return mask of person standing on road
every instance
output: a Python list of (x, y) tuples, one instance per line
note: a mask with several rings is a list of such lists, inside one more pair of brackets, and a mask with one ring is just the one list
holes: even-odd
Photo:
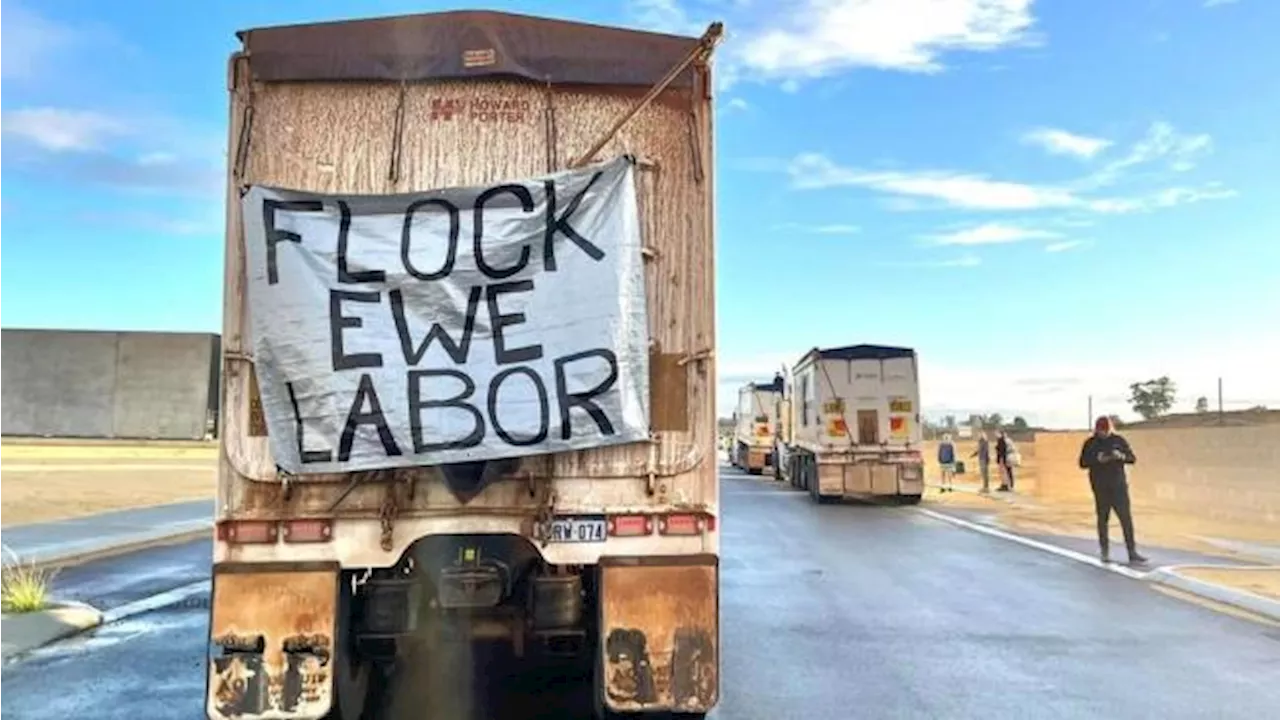
[(1079, 468), (1088, 470), (1090, 483), (1095, 502), (1100, 553), (1103, 562), (1110, 562), (1109, 547), (1109, 528), (1110, 512), (1114, 510), (1120, 522), (1130, 563), (1141, 564), (1148, 560), (1137, 552), (1125, 466), (1136, 463), (1136, 457), (1128, 442), (1114, 431), (1110, 418), (1101, 415), (1095, 422), (1094, 434), (1084, 441), (1079, 459)]
[(997, 463), (1002, 472), (1001, 485), (996, 489), (1000, 492), (1011, 492), (1014, 487), (1014, 472), (1011, 457), (1016, 451), (1012, 442), (1004, 431), (999, 430), (996, 445), (996, 455)]
[(990, 479), (989, 467), (990, 463), (990, 444), (985, 432), (979, 432), (978, 437), (977, 450), (969, 457), (977, 457), (982, 483), (981, 493), (989, 493), (990, 489), (989, 485)]
[(955, 448), (950, 434), (944, 434), (938, 449), (938, 461), (941, 471), (941, 493), (953, 492), (956, 457)]

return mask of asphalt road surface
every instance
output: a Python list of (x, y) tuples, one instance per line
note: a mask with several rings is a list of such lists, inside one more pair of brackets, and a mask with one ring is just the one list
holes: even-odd
[[(807, 496), (766, 480), (723, 472), (722, 700), (713, 717), (722, 719), (981, 718), (1269, 718), (1280, 708), (1280, 630), (1161, 594), (1140, 582), (924, 517), (909, 508), (811, 504)], [(45, 649), (4, 668), (0, 711), (8, 720), (103, 719), (199, 720), (202, 716), (207, 596), (101, 627), (93, 633)], [(157, 591), (207, 577), (208, 541), (139, 553), (63, 572), (64, 591), (107, 608)], [(493, 718), (575, 717), (576, 705), (535, 682), (490, 702), (480, 715)], [(496, 662), (488, 675), (499, 684), (506, 671)]]

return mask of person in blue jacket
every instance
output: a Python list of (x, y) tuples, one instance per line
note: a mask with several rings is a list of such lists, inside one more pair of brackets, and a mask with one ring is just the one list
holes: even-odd
[(941, 469), (941, 493), (953, 492), (953, 483), (956, 466), (956, 457), (955, 448), (950, 434), (945, 434), (938, 448), (938, 462)]

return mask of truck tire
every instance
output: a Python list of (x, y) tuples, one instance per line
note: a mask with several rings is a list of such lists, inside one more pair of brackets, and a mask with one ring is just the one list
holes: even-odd
[(899, 504), (906, 505), (918, 505), (922, 499), (922, 495), (899, 495), (897, 498)]

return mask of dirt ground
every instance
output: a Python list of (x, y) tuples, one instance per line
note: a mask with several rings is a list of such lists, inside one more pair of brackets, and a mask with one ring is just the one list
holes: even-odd
[(107, 511), (210, 498), (215, 492), (217, 443), (17, 441), (7, 439), (0, 447), (0, 524), (4, 527), (84, 516)]
[(1280, 568), (1270, 568), (1261, 570), (1199, 567), (1185, 567), (1178, 570), (1179, 574), (1206, 582), (1233, 587), (1251, 592), (1280, 602)]
[[(931, 493), (930, 502), (937, 505), (987, 509), (996, 512), (1000, 523), (1011, 530), (1031, 534), (1059, 535), (1090, 538), (1096, 537), (1095, 517), (1085, 473), (1075, 468), (1039, 468), (1033, 441), (1017, 444), (1024, 464), (1015, 470), (1017, 495), (992, 492), (989, 497), (960, 492), (943, 495)], [(1197, 539), (1207, 537), (1244, 542), (1277, 544), (1275, 529), (1216, 521), (1183, 513), (1174, 513), (1135, 503), (1134, 516), (1140, 543), (1146, 546), (1187, 550), (1220, 557), (1240, 559), (1240, 555)], [(959, 457), (966, 462), (966, 473), (956, 477), (956, 483), (970, 487), (981, 485), (976, 460), (968, 458), (976, 448), (976, 442), (959, 440), (956, 444)], [(927, 482), (937, 483), (941, 477), (936, 461), (936, 443), (930, 442), (925, 446)], [(1119, 538), (1119, 522), (1112, 518), (1112, 537)], [(991, 468), (993, 490), (998, 484), (998, 467)]]

